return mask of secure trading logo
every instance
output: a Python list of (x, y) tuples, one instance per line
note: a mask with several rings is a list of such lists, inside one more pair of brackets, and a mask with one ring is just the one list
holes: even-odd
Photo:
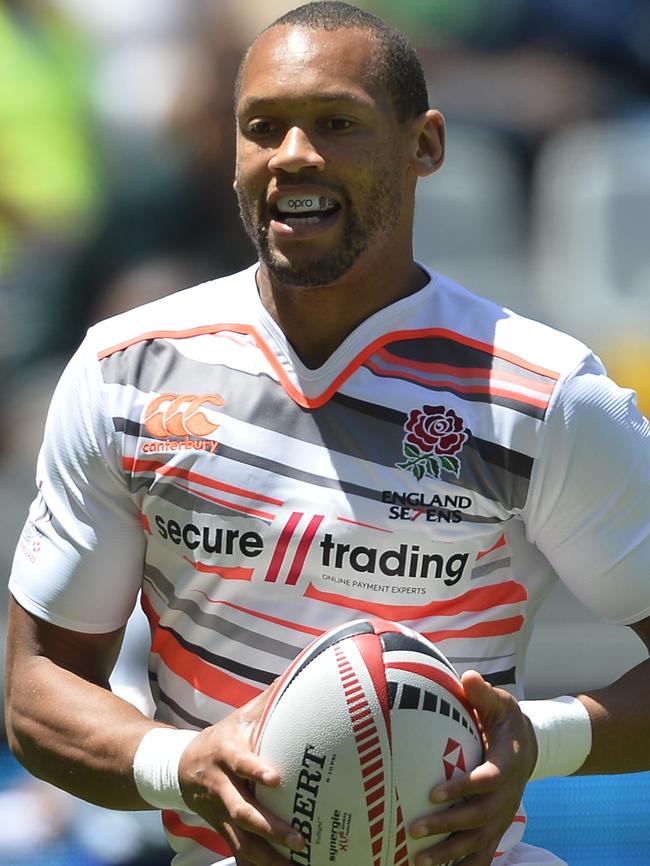
[(201, 441), (216, 431), (219, 425), (209, 418), (205, 410), (218, 409), (224, 406), (224, 399), (215, 394), (186, 394), (164, 393), (153, 399), (145, 410), (143, 417), (143, 425), (148, 434), (158, 439), (167, 439), (171, 437), (182, 438), (181, 442), (155, 443), (146, 443), (143, 447), (143, 451), (147, 452), (163, 450), (177, 450), (185, 448), (214, 452), (218, 446), (217, 442), (207, 440)]

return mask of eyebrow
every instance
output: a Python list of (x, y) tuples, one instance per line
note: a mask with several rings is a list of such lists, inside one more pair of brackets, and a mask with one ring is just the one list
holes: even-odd
[(290, 97), (286, 96), (272, 97), (250, 97), (241, 102), (237, 110), (237, 114), (246, 114), (262, 108), (272, 108), (278, 105), (290, 103), (305, 103), (325, 105), (346, 102), (369, 106), (372, 101), (368, 98), (364, 98), (354, 91), (342, 90), (334, 92), (311, 95), (307, 97)]

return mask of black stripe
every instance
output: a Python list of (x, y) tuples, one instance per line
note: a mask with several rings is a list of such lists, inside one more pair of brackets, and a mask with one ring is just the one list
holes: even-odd
[(257, 683), (269, 685), (278, 677), (279, 672), (269, 672), (240, 663), (230, 658), (211, 652), (188, 641), (170, 627), (159, 625), (160, 629), (169, 633), (178, 641), (183, 648), (210, 664)]
[(155, 588), (164, 600), (168, 609), (172, 611), (180, 611), (187, 615), (194, 624), (203, 627), (212, 635), (217, 635), (261, 653), (263, 652), (290, 661), (296, 657), (302, 648), (273, 638), (257, 630), (246, 628), (214, 613), (205, 610), (195, 601), (175, 595), (173, 585), (164, 574), (150, 564), (146, 564), (144, 580)]
[[(214, 724), (214, 721), (208, 721), (195, 716), (181, 706), (175, 701), (158, 686), (156, 692), (158, 700), (157, 702), (165, 704), (177, 716), (198, 730), (201, 730)], [(157, 720), (164, 721), (156, 716)], [(149, 678), (153, 680), (153, 675)]]
[(370, 622), (366, 621), (356, 621), (340, 628), (336, 630), (330, 635), (317, 647), (316, 651), (309, 654), (297, 668), (293, 671), (291, 679), (295, 679), (300, 672), (318, 656), (323, 652), (332, 646), (350, 637), (361, 634), (373, 634), (374, 630)]
[(407, 684), (403, 684), (401, 691), (399, 702), (399, 709), (418, 709), (420, 700), (421, 690), (418, 688)]
[(482, 673), (483, 678), (493, 686), (514, 685), (516, 682), (516, 667), (512, 666), (510, 669), (502, 671), (490, 673)]
[(526, 367), (524, 359), (521, 364), (494, 355), (490, 351), (471, 346), (449, 338), (441, 337), (419, 337), (408, 340), (399, 340), (382, 347), (398, 359), (421, 363), (444, 364), (462, 368), (477, 368), (485, 370), (497, 370), (510, 372), (529, 379), (533, 382), (554, 383), (555, 379), (542, 373), (532, 371)]
[[(481, 403), (498, 406), (512, 410), (538, 420), (542, 420), (546, 412), (546, 407), (538, 407), (523, 400), (485, 392), (467, 392), (449, 382), (442, 385), (418, 381), (418, 387), (425, 389), (430, 392), (437, 393), (452, 394), (467, 402)], [(384, 373), (371, 370), (372, 374), (379, 377), (395, 378), (394, 374), (388, 372)], [(405, 376), (403, 381), (410, 381)]]
[(401, 632), (381, 632), (380, 638), (384, 652), (397, 651), (402, 651), (413, 652), (432, 657), (446, 666), (455, 676), (455, 671), (450, 663), (445, 657), (434, 645), (430, 645), (421, 640), (405, 634)]
[[(526, 479), (530, 478), (534, 461), (532, 457), (512, 449), (509, 449), (488, 440), (482, 439), (472, 434), (463, 449), (474, 449), (482, 459)], [(345, 395), (337, 394), (332, 397), (332, 401), (340, 402), (348, 407), (369, 417), (389, 422), (403, 427), (408, 417), (407, 413), (363, 401)]]

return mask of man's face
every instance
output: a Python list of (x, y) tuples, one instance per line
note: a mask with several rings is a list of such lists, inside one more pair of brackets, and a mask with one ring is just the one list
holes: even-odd
[(245, 68), (237, 108), (238, 129), (236, 186), (243, 222), (269, 272), (289, 285), (322, 286), (337, 281), (358, 261), (379, 247), (410, 235), (410, 215), (403, 210), (407, 160), (407, 124), (399, 124), (389, 94), (368, 75), (377, 45), (365, 31), (345, 29), (334, 32), (279, 26), (263, 34), (252, 49)]

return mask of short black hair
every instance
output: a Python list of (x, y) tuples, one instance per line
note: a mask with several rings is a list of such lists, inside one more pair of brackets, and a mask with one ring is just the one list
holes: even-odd
[[(374, 55), (373, 65), (369, 72), (377, 82), (385, 87), (393, 102), (398, 120), (404, 122), (420, 115), (429, 108), (428, 92), (422, 66), (415, 50), (408, 38), (400, 31), (382, 19), (353, 5), (337, 0), (317, 0), (302, 5), (282, 15), (267, 27), (264, 32), (279, 26), (296, 26), (310, 29), (332, 31), (347, 28), (364, 30), (371, 34), (379, 43), (381, 50)], [(251, 48), (240, 64), (234, 96), (238, 98), (245, 63)]]

